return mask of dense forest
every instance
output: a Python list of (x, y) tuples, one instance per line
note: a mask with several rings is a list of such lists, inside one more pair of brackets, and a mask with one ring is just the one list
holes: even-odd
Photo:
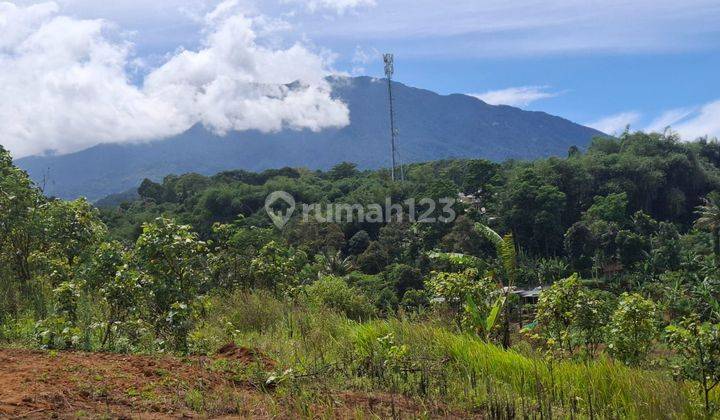
[[(443, 405), (444, 409), (499, 418), (522, 416), (640, 417), (644, 418), (713, 416), (720, 407), (720, 212), (720, 143), (706, 139), (684, 144), (670, 131), (663, 134), (625, 133), (618, 138), (596, 138), (586, 151), (571, 147), (566, 157), (529, 161), (446, 160), (405, 166), (406, 181), (391, 182), (389, 170), (359, 171), (353, 163), (342, 163), (325, 172), (286, 168), (261, 172), (229, 171), (208, 177), (195, 174), (169, 175), (161, 183), (145, 180), (131, 200), (104, 200), (99, 209), (84, 200), (66, 201), (46, 197), (0, 147), (0, 343), (55, 350), (74, 349), (128, 353), (212, 354), (229, 342), (255, 348), (277, 361), (277, 368), (233, 373), (316, 398), (328, 389), (382, 390)], [(265, 198), (274, 191), (290, 192), (299, 205), (315, 203), (369, 204), (452, 197), (457, 218), (449, 222), (415, 223), (408, 221), (322, 223), (295, 215), (281, 230), (273, 225), (265, 210)], [(541, 287), (537, 302), (525, 300), (518, 291)]]

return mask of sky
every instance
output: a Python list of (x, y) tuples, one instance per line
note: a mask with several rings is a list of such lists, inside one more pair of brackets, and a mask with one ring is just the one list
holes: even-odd
[(0, 2), (0, 141), (17, 157), (47, 152), (68, 153), (103, 142), (133, 142), (168, 137), (199, 123), (220, 134), (233, 130), (323, 129), (347, 125), (352, 117), (344, 104), (332, 98), (325, 76), (332, 74), (382, 76), (382, 52), (395, 53), (396, 81), (444, 94), (464, 93), (494, 104), (504, 104), (557, 115), (614, 135), (625, 129), (661, 131), (670, 126), (688, 141), (703, 135), (720, 136), (720, 3), (716, 0), (543, 0), (223, 0), (116, 0), (108, 3), (89, 0), (24, 1)]

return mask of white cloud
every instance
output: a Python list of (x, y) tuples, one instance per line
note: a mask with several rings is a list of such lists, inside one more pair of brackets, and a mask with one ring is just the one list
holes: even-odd
[(677, 108), (668, 110), (663, 112), (644, 127), (638, 127), (642, 116), (640, 113), (633, 111), (625, 112), (609, 116), (585, 125), (595, 128), (608, 134), (616, 135), (621, 133), (627, 125), (646, 132), (662, 132), (669, 127), (685, 141), (691, 141), (701, 137), (720, 137), (720, 99), (700, 106)]
[(326, 57), (298, 43), (286, 48), (270, 48), (258, 36), (277, 27), (277, 21), (245, 16), (235, 2), (225, 2), (206, 16), (202, 46), (194, 51), (183, 50), (149, 73), (140, 87), (129, 82), (128, 68), (132, 66), (132, 45), (106, 21), (74, 18), (59, 15), (56, 3), (46, 3), (25, 7), (0, 2), (0, 34), (11, 34), (0, 38), (0, 141), (18, 157), (50, 150), (66, 153), (104, 142), (127, 142), (161, 138), (182, 132), (194, 124), (201, 123), (219, 133), (235, 130), (257, 129), (264, 131), (275, 131), (285, 128), (317, 130), (349, 124), (348, 108), (330, 97), (330, 87), (325, 81), (330, 65)]
[(526, 106), (533, 102), (543, 99), (555, 97), (560, 93), (548, 91), (549, 86), (525, 86), (521, 87), (514, 87), (498, 90), (488, 91), (484, 93), (468, 94), (479, 99), (489, 104), (496, 105), (506, 105), (522, 107)]
[(363, 75), (367, 73), (366, 66), (374, 61), (378, 61), (382, 59), (382, 54), (375, 48), (371, 48), (369, 51), (365, 49), (358, 45), (355, 49), (355, 51), (351, 60), (352, 68), (350, 73), (353, 75)]
[(692, 140), (703, 136), (720, 137), (720, 100), (716, 100), (702, 106), (688, 118), (673, 126), (673, 130), (677, 131), (685, 140)]
[(284, 3), (294, 3), (303, 4), (309, 12), (326, 11), (332, 11), (341, 15), (351, 10), (363, 7), (373, 7), (377, 5), (376, 0), (283, 0)]
[(542, 54), (609, 52), (655, 52), (697, 50), (717, 46), (717, 37), (708, 29), (720, 26), (720, 10), (717, 6), (717, 0), (636, 0), (632, 1), (622, 0), (456, 0), (439, 5), (437, 0), (387, 0), (378, 2), (377, 7), (364, 10), (356, 16), (346, 16), (331, 26), (321, 19), (304, 22), (306, 30), (316, 39), (345, 39), (366, 44), (379, 40), (397, 45), (400, 41), (404, 42), (402, 53), (406, 55), (458, 57), (499, 56), (522, 56)]
[(641, 114), (634, 111), (630, 111), (608, 116), (593, 122), (585, 124), (585, 125), (596, 129), (606, 134), (615, 135), (622, 133), (626, 127), (635, 125), (641, 119)]
[(648, 132), (663, 132), (668, 127), (672, 127), (684, 120), (696, 111), (694, 108), (678, 108), (663, 112), (660, 116), (651, 121), (644, 130)]

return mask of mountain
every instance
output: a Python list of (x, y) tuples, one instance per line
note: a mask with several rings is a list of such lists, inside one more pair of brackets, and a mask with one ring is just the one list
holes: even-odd
[[(67, 155), (25, 157), (15, 162), (51, 195), (67, 199), (84, 196), (93, 201), (108, 195), (136, 187), (145, 178), (158, 180), (169, 174), (193, 173), (210, 174), (231, 169), (261, 170), (288, 166), (326, 169), (342, 161), (355, 162), (362, 168), (389, 167), (389, 123), (386, 80), (366, 77), (332, 79), (333, 94), (349, 105), (351, 124), (341, 129), (330, 129), (319, 132), (288, 130), (269, 134), (256, 131), (233, 132), (224, 137), (217, 136), (198, 124), (184, 133), (164, 140), (135, 144), (105, 144)], [(508, 106), (493, 106), (473, 97), (461, 94), (443, 95), (393, 82), (398, 132), (398, 146), (403, 162), (410, 162), (469, 157), (494, 160), (539, 158), (553, 155), (564, 156), (572, 144), (582, 148), (594, 137), (604, 133), (543, 112), (531, 112)]]

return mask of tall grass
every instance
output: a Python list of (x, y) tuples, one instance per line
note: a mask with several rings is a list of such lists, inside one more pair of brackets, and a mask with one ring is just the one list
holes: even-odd
[(296, 386), (399, 392), (426, 401), (441, 402), (452, 409), (478, 411), (490, 417), (593, 418), (698, 418), (702, 412), (692, 385), (675, 381), (665, 372), (630, 368), (606, 358), (587, 362), (559, 361), (503, 349), (468, 335), (456, 333), (431, 320), (421, 322), (398, 319), (355, 322), (327, 310), (287, 304), (268, 295), (241, 293), (219, 299), (203, 325), (194, 334), (195, 338), (210, 339), (217, 345), (226, 340), (260, 349), (277, 360), (282, 368), (292, 368), (298, 378), (311, 378), (305, 382), (298, 379)]

